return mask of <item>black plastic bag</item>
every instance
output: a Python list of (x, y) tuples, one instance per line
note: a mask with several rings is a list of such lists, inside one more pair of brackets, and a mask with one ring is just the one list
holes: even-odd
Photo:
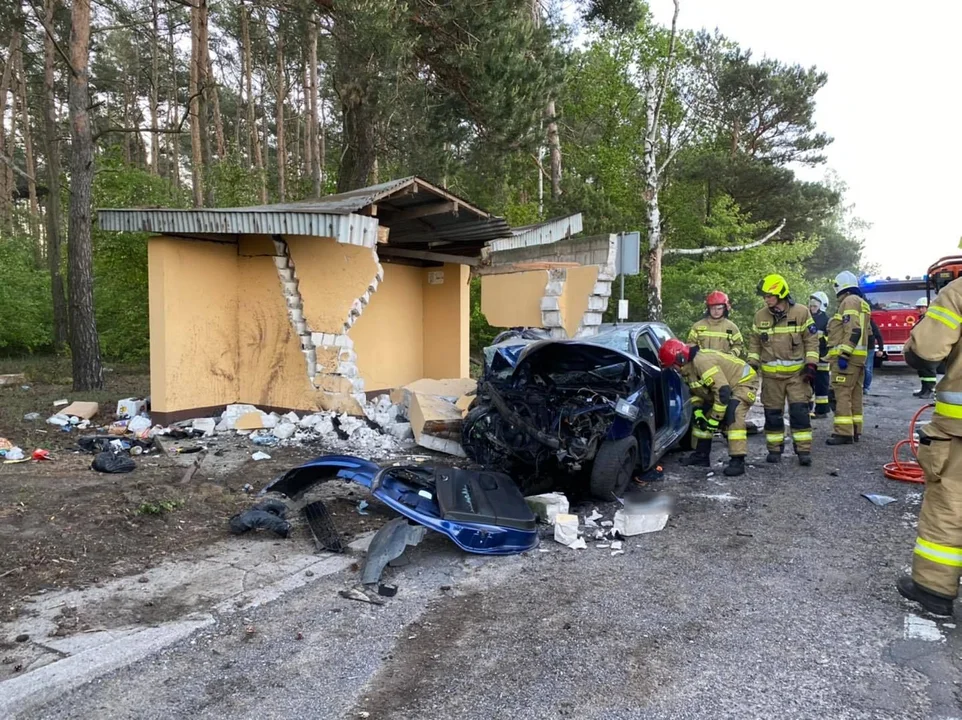
[(274, 515), (282, 519), (286, 517), (287, 511), (287, 506), (282, 501), (275, 499), (267, 499), (258, 503), (251, 508), (251, 510), (255, 510), (264, 511)]
[(78, 438), (77, 443), (81, 450), (88, 453), (109, 452), (115, 452), (110, 442), (118, 440), (130, 447), (138, 446), (145, 450), (149, 448), (153, 445), (153, 439), (143, 440), (126, 437), (120, 437), (108, 435), (91, 435)]
[(124, 455), (108, 452), (100, 452), (95, 457), (90, 467), (97, 471), (105, 473), (127, 473), (136, 469), (136, 463), (130, 458)]
[(287, 538), (291, 530), (290, 523), (275, 514), (266, 510), (252, 509), (229, 518), (229, 529), (232, 534), (242, 534), (252, 530), (260, 529), (271, 531), (282, 537)]

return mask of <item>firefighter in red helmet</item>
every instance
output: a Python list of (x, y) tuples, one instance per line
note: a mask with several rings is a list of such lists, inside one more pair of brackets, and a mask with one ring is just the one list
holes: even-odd
[(738, 357), (743, 355), (743, 337), (737, 326), (728, 318), (731, 306), (727, 295), (718, 289), (709, 293), (706, 298), (706, 311), (704, 317), (695, 322), (688, 335), (687, 342), (695, 345), (704, 350), (715, 350)]
[(758, 393), (759, 379), (755, 371), (744, 361), (719, 351), (701, 349), (696, 345), (687, 345), (675, 337), (666, 341), (659, 350), (659, 361), (663, 367), (677, 369), (690, 388), (694, 412), (693, 436), (697, 441), (696, 450), (681, 462), (686, 465), (709, 467), (712, 440), (715, 430), (727, 430), (730, 460), (724, 471), (725, 476), (739, 476), (745, 473), (744, 459), (747, 453), (747, 437), (746, 416)]

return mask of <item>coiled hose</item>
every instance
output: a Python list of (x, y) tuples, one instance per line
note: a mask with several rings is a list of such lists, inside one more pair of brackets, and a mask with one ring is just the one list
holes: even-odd
[[(893, 461), (883, 466), (885, 477), (891, 479), (905, 482), (920, 483), (925, 483), (923, 470), (917, 461), (918, 443), (915, 439), (916, 425), (922, 413), (929, 409), (934, 408), (934, 404), (928, 404), (917, 410), (910, 423), (908, 437), (899, 441), (893, 449)], [(901, 447), (908, 445), (915, 460), (902, 461), (898, 458)]]

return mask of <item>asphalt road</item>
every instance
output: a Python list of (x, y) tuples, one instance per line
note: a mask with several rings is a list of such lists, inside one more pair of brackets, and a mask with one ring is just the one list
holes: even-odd
[[(337, 597), (355, 578), (352, 572), (321, 580), (245, 617), (229, 616), (189, 641), (72, 693), (33, 718), (546, 718), (962, 718), (958, 694), (962, 641), (954, 622), (934, 622), (897, 597), (892, 581), (910, 561), (921, 487), (885, 480), (880, 470), (920, 403), (909, 395), (917, 383), (913, 372), (897, 368), (877, 374), (874, 392), (867, 400), (865, 437), (857, 447), (826, 448), (830, 426), (824, 419), (817, 424), (813, 468), (800, 469), (789, 455), (780, 466), (765, 466), (762, 437), (751, 437), (749, 476), (733, 480), (679, 467), (676, 456), (668, 460), (663, 488), (677, 496), (675, 512), (664, 531), (629, 539), (622, 557), (592, 546), (577, 552), (545, 539), (541, 549), (523, 557), (491, 559), (464, 556), (436, 535), (412, 551), (409, 566), (387, 571), (401, 590), (381, 608)], [(875, 491), (898, 499), (880, 508), (860, 495)], [(716, 442), (715, 461), (725, 454)]]

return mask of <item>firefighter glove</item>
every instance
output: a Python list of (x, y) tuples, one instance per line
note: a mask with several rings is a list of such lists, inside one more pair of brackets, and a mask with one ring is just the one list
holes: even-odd
[(708, 420), (704, 413), (701, 409), (697, 409), (694, 413), (694, 423), (695, 429), (702, 430), (708, 430)]
[(808, 383), (813, 385), (815, 381), (817, 372), (817, 366), (814, 364), (806, 364), (806, 365), (802, 372), (803, 378)]
[(848, 366), (848, 359), (844, 356), (840, 355), (838, 359), (838, 365), (841, 370), (846, 370)]

